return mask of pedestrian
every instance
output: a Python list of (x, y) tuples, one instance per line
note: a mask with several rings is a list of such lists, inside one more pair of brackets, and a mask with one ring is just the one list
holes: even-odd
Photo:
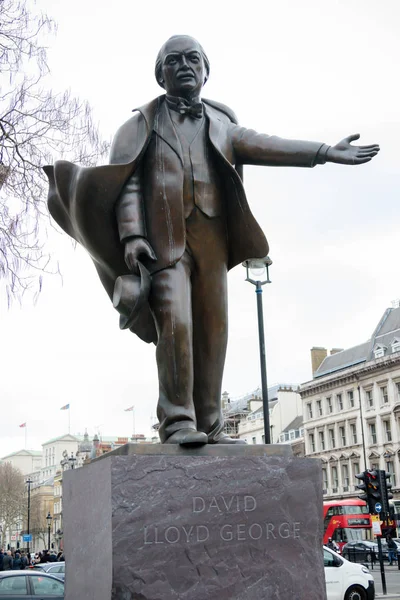
[(393, 563), (396, 559), (397, 550), (397, 546), (392, 537), (389, 533), (386, 537), (386, 540), (388, 548), (388, 555), (389, 565), (392, 565)]
[(24, 551), (21, 551), (21, 570), (24, 570), (28, 565), (28, 560), (26, 556)]
[(45, 549), (42, 554), (40, 559), (40, 563), (45, 563), (49, 562), (49, 554), (47, 549)]
[(5, 571), (12, 570), (13, 566), (13, 560), (11, 551), (7, 551), (3, 559), (3, 570)]
[(4, 549), (2, 548), (0, 548), (0, 571), (3, 571), (3, 563), (4, 553)]
[(333, 541), (331, 537), (329, 537), (327, 545), (327, 547), (336, 552), (338, 552), (339, 549), (335, 542)]
[(16, 552), (14, 557), (12, 569), (15, 570), (21, 570), (21, 563), (22, 565), (20, 554), (19, 552)]

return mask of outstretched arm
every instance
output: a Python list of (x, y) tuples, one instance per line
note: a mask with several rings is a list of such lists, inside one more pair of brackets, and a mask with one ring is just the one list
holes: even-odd
[(329, 146), (320, 142), (314, 142), (281, 138), (258, 133), (253, 130), (231, 125), (231, 139), (235, 164), (247, 164), (273, 166), (286, 166), (313, 167), (318, 164), (323, 164), (330, 162), (342, 164), (357, 165), (371, 160), (379, 151), (379, 146), (375, 144), (368, 146), (352, 146), (351, 142), (359, 138), (359, 134), (349, 136), (334, 146)]
[(342, 140), (337, 144), (329, 148), (326, 153), (326, 161), (340, 164), (357, 165), (369, 162), (380, 150), (379, 145), (376, 144), (363, 146), (352, 146), (351, 142), (360, 139), (360, 134), (352, 134)]

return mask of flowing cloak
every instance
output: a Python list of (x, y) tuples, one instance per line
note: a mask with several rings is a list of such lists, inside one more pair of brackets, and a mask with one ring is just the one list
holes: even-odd
[[(52, 166), (43, 167), (49, 179), (48, 207), (51, 215), (61, 228), (89, 252), (105, 290), (112, 300), (116, 278), (130, 274), (124, 259), (124, 246), (119, 238), (115, 206), (127, 180), (135, 171), (143, 157), (153, 131), (154, 120), (164, 95), (138, 109), (139, 117), (135, 119), (135, 128), (128, 127), (127, 133), (122, 127), (114, 142), (113, 155), (121, 158), (113, 161), (119, 163), (95, 167), (81, 167), (67, 161), (58, 161)], [(216, 152), (227, 188), (227, 223), (229, 254), (229, 269), (249, 258), (260, 258), (268, 255), (268, 243), (261, 229), (252, 214), (247, 202), (241, 178), (241, 166), (233, 167), (223, 154), (218, 142), (226, 117), (235, 124), (237, 119), (228, 107), (210, 100), (203, 99), (209, 123), (209, 138)], [(145, 305), (131, 330), (148, 343), (157, 341), (157, 335), (149, 304)]]

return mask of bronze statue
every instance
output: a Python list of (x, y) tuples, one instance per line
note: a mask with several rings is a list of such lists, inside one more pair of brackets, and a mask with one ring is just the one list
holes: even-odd
[(248, 206), (242, 182), (242, 166), (246, 164), (312, 167), (330, 162), (353, 165), (367, 162), (380, 151), (378, 145), (352, 146), (358, 135), (349, 136), (331, 148), (324, 143), (281, 139), (240, 127), (232, 110), (217, 102), (200, 98), (200, 94), (209, 74), (209, 61), (200, 44), (190, 36), (174, 36), (165, 43), (158, 54), (155, 71), (157, 81), (166, 93), (134, 111), (134, 115), (116, 133), (111, 152), (110, 165), (93, 168), (82, 168), (62, 160), (45, 169), (50, 181), (49, 210), (58, 224), (90, 252), (102, 283), (120, 314), (120, 326), (131, 330), (147, 342), (155, 342), (159, 381), (158, 419), (161, 442), (187, 445), (241, 442), (224, 435), (221, 407), (221, 387), (227, 340), (227, 270), (250, 258), (260, 258), (268, 255), (268, 243)]

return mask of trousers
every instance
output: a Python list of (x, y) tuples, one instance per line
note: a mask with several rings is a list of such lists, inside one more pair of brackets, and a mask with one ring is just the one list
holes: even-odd
[(227, 343), (227, 278), (228, 248), (225, 217), (208, 217), (195, 207), (186, 221), (186, 244), (183, 256), (175, 265), (153, 274), (149, 301), (155, 322), (158, 336), (156, 354), (159, 382), (159, 395), (157, 413), (160, 425), (159, 434), (162, 442), (179, 429), (190, 428), (207, 433), (210, 440), (223, 429), (221, 405), (221, 390)]

